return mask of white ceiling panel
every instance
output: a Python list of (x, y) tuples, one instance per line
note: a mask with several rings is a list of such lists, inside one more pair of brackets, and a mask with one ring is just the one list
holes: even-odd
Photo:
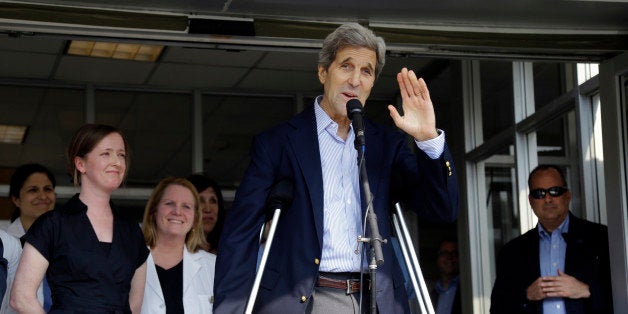
[(193, 64), (222, 66), (245, 67), (250, 67), (256, 64), (265, 53), (260, 51), (246, 51), (224, 50), (216, 50), (203, 48), (183, 47), (169, 47), (161, 58), (160, 62)]
[(0, 95), (2, 95), (0, 102), (3, 106), (0, 106), (0, 123), (20, 125), (28, 125), (33, 121), (38, 109), (38, 105), (43, 97), (44, 89), (19, 87), (0, 86)]
[(268, 52), (257, 66), (258, 68), (271, 69), (277, 69), (294, 70), (310, 72), (315, 74), (317, 70), (318, 53), (313, 52)]
[(322, 86), (318, 80), (316, 73), (312, 71), (309, 72), (284, 70), (261, 70), (257, 69), (251, 71), (238, 87), (245, 89), (258, 90), (274, 90), (288, 92), (314, 92), (322, 90)]
[(2, 160), (2, 167), (16, 167), (25, 162), (22, 158), (22, 152), (25, 146), (24, 145), (0, 143), (0, 160)]
[(55, 38), (40, 38), (24, 36), (22, 37), (3, 37), (0, 41), (0, 50), (13, 51), (32, 53), (42, 53), (55, 55), (64, 50), (66, 44), (66, 40)]
[(173, 87), (202, 88), (202, 89), (233, 88), (237, 83), (247, 72), (247, 68), (222, 67), (184, 64), (180, 64), (162, 63), (156, 70), (154, 74), (148, 82), (149, 85)]
[(46, 79), (50, 76), (57, 57), (55, 55), (39, 53), (32, 53), (12, 51), (0, 51), (0, 73), (0, 77), (17, 78), (27, 78)]
[(64, 56), (61, 60), (57, 71), (55, 74), (55, 79), (59, 80), (75, 82), (91, 82), (97, 84), (143, 84), (152, 70), (155, 63), (101, 58), (84, 57), (74, 56)]

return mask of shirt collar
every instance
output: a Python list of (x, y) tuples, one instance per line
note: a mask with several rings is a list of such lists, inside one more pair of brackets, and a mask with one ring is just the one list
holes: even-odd
[[(554, 232), (558, 232), (560, 234), (568, 233), (569, 225), (569, 215), (568, 213), (565, 219), (558, 227)], [(540, 237), (548, 236), (551, 234), (550, 233), (546, 231), (542, 225), (542, 224), (538, 223), (537, 226), (537, 230), (539, 234)]]
[(448, 290), (456, 289), (458, 285), (459, 279), (459, 275), (458, 275), (452, 279), (449, 284), (447, 289), (445, 289), (442, 287), (441, 280), (438, 280), (436, 283), (436, 288), (435, 288), (439, 294), (443, 292), (450, 291)]
[[(86, 212), (88, 208), (87, 205), (82, 202), (79, 197), (79, 193), (76, 193), (66, 204), (66, 205), (61, 207), (62, 209), (63, 210), (69, 213), (73, 214), (82, 213)], [(117, 205), (116, 207), (110, 199), (109, 203), (113, 214), (116, 215), (118, 210)]]
[(321, 134), (324, 131), (331, 125), (337, 123), (335, 122), (334, 122), (322, 108), (319, 103), (323, 100), (323, 95), (319, 95), (315, 100), (315, 104), (314, 105), (317, 128), (317, 134)]

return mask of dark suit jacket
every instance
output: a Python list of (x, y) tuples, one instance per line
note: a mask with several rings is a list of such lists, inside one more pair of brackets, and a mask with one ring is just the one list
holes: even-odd
[[(565, 261), (565, 273), (589, 285), (591, 296), (585, 299), (565, 299), (566, 313), (612, 313), (612, 305), (610, 271), (607, 229), (605, 226), (580, 219), (569, 213), (570, 217), (569, 228), (566, 238), (567, 245)], [(536, 228), (512, 240), (501, 249), (497, 262), (497, 276), (491, 297), (491, 313), (542, 313), (542, 301), (529, 301), (526, 297), (526, 288), (540, 276), (539, 253), (539, 239), (538, 232)]]
[[(254, 280), (258, 247), (259, 231), (266, 216), (264, 203), (273, 184), (282, 178), (289, 178), (294, 184), (294, 200), (291, 207), (283, 210), (263, 276), (255, 308), (255, 313), (303, 313), (310, 299), (317, 278), (322, 250), (323, 228), (323, 182), (314, 108), (310, 106), (290, 120), (255, 137), (251, 151), (251, 162), (239, 187), (232, 207), (227, 216), (218, 251), (215, 282), (215, 313), (243, 313)], [(440, 159), (432, 160), (421, 151), (416, 157), (409, 150), (402, 134), (374, 124), (366, 120), (365, 124), (366, 134), (366, 165), (380, 232), (383, 238), (390, 237), (389, 197), (391, 186), (391, 173), (398, 173), (400, 185), (412, 192), (400, 193), (428, 218), (448, 222), (455, 220), (458, 202), (458, 192), (456, 176), (448, 149)], [(403, 276), (390, 245), (383, 245), (384, 263), (377, 271), (378, 305), (381, 313), (400, 313), (408, 310), (407, 297), (403, 284)], [(450, 162), (451, 170), (446, 166), (446, 161)], [(363, 213), (365, 208), (362, 196)]]

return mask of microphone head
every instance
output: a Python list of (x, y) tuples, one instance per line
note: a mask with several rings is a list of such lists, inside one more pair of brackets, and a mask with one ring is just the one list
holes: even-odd
[(292, 202), (294, 197), (293, 186), (292, 182), (288, 179), (283, 179), (275, 184), (270, 193), (267, 200), (267, 209), (272, 210), (279, 208), (284, 209), (290, 206)]
[(346, 105), (348, 118), (352, 120), (354, 114), (362, 114), (363, 106), (359, 99), (355, 98), (353, 98), (348, 101)]

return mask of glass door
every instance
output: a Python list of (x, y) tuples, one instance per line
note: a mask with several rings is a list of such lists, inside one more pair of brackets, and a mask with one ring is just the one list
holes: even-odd
[(600, 95), (601, 99), (602, 131), (604, 139), (604, 171), (606, 190), (606, 198), (611, 266), (614, 306), (614, 312), (619, 313), (628, 313), (628, 227), (628, 195), (627, 191), (628, 183), (628, 154), (626, 150), (628, 143), (628, 52), (606, 61), (600, 65)]

